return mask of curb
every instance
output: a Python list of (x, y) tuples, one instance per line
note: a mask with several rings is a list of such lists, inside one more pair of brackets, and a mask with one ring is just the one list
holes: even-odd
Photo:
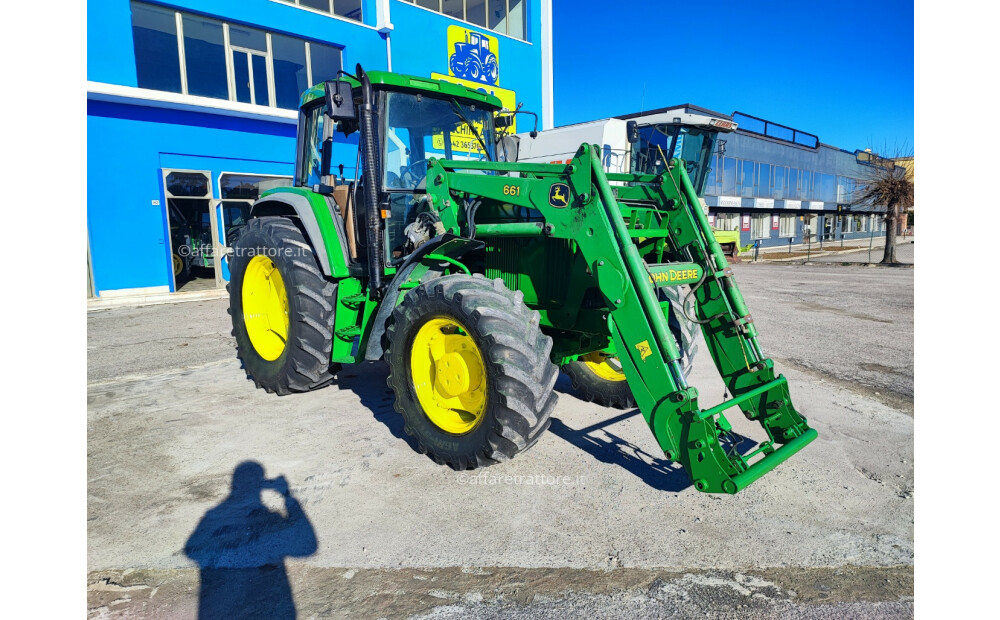
[(90, 312), (123, 307), (134, 307), (222, 299), (229, 297), (226, 289), (209, 289), (211, 290), (171, 293), (162, 293), (150, 295), (141, 295), (110, 298), (95, 298), (87, 300), (87, 311)]

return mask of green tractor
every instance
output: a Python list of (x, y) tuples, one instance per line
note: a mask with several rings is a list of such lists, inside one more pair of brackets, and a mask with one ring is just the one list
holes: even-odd
[[(760, 350), (756, 329), (725, 258), (715, 240), (681, 160), (675, 160), (659, 174), (605, 174), (595, 147), (584, 144), (568, 164), (516, 163), (516, 137), (502, 135), (513, 117), (494, 96), (443, 81), (382, 72), (366, 72), (357, 68), (302, 94), (294, 185), (262, 193), (231, 253), (230, 307), (239, 357), (256, 386), (280, 395), (317, 389), (331, 383), (341, 365), (384, 359), (389, 365), (388, 383), (407, 432), (434, 461), (462, 470), (507, 461), (535, 444), (547, 428), (557, 397), (553, 389), (561, 366), (587, 397), (615, 406), (637, 405), (666, 457), (681, 464), (699, 492), (736, 493), (780, 464), (817, 436), (792, 405), (787, 383)], [(676, 322), (701, 328), (708, 349), (732, 399), (701, 410), (697, 390), (686, 382), (683, 330)], [(762, 426), (769, 437), (752, 451), (740, 452), (724, 411), (735, 406)], [(333, 153), (356, 143), (354, 180), (331, 173)]]

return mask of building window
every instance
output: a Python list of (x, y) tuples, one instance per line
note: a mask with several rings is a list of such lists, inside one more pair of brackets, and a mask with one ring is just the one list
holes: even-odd
[(836, 182), (836, 175), (817, 173), (814, 182), (818, 189), (814, 186), (814, 193), (818, 195), (820, 201), (834, 203), (837, 201)]
[(155, 6), (132, 3), (132, 21), (133, 39), (136, 62), (138, 87), (149, 89), (181, 93), (182, 89), (177, 31), (175, 12)]
[(477, 26), (522, 40), (526, 40), (526, 22), (525, 7), (527, 0), (401, 0), (421, 7), (438, 12), (455, 19), (465, 21)]
[(793, 215), (781, 215), (779, 223), (779, 237), (788, 238), (795, 236), (796, 228), (796, 217)]
[(788, 176), (788, 168), (781, 166), (774, 166), (774, 187), (771, 194), (776, 198), (785, 198), (785, 177)]
[(716, 213), (716, 219), (715, 228), (721, 230), (725, 230), (729, 231), (734, 230), (739, 230), (739, 214), (733, 213)]
[(307, 8), (361, 22), (363, 18), (362, 4), (362, 0), (278, 0), (281, 2)]
[(738, 190), (740, 196), (748, 198), (754, 197), (754, 174), (755, 162), (746, 160), (739, 160), (739, 166)]
[(767, 198), (772, 197), (771, 176), (772, 165), (760, 162), (757, 167), (756, 190), (756, 197)]
[(753, 214), (751, 220), (751, 239), (767, 239), (770, 235), (770, 215), (766, 214)]
[(709, 168), (707, 172), (704, 192), (703, 195), (719, 195), (721, 174), (717, 172), (719, 161), (719, 157), (715, 155), (712, 155), (709, 164)]
[(730, 157), (724, 157), (723, 161), (722, 190), (722, 195), (729, 196), (737, 196), (737, 178), (738, 160)]
[(801, 170), (799, 174), (799, 199), (804, 200), (812, 200), (814, 196), (812, 188), (813, 172), (806, 170)]
[(296, 109), (302, 92), (311, 85), (335, 78), (342, 65), (341, 48), (242, 26), (132, 1), (132, 20), (138, 87), (287, 109)]

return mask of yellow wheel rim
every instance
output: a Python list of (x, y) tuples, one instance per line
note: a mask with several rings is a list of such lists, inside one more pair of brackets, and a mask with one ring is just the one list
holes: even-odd
[(243, 318), (251, 343), (258, 354), (267, 361), (276, 360), (284, 350), (288, 334), (289, 323), (288, 312), (288, 300), (283, 279), (275, 264), (267, 256), (257, 255), (248, 264), (243, 280), (242, 291)]
[(183, 269), (183, 260), (178, 254), (174, 253), (172, 256), (173, 271), (175, 276), (180, 275)]
[(602, 352), (598, 351), (586, 355), (579, 358), (585, 365), (589, 369), (600, 378), (609, 381), (625, 381), (626, 377), (623, 371), (620, 363), (616, 357), (606, 355)]
[(467, 433), (474, 429), (482, 419), (486, 405), (486, 377), (485, 366), (479, 348), (461, 323), (449, 318), (433, 318), (419, 328), (413, 342), (410, 361), (413, 384), (419, 403), (430, 421), (443, 431), (458, 435)]

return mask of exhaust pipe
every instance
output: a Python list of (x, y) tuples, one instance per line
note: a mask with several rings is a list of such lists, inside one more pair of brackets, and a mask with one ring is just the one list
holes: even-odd
[(378, 164), (378, 140), (375, 123), (374, 98), (370, 80), (360, 64), (356, 65), (357, 77), (361, 84), (362, 95), (361, 110), (361, 124), (364, 173), (366, 180), (365, 187), (366, 241), (368, 257), (369, 287), (373, 298), (377, 300), (381, 298), (383, 285), (384, 261), (385, 262), (382, 232), (382, 220), (379, 206), (380, 184), (381, 176)]

